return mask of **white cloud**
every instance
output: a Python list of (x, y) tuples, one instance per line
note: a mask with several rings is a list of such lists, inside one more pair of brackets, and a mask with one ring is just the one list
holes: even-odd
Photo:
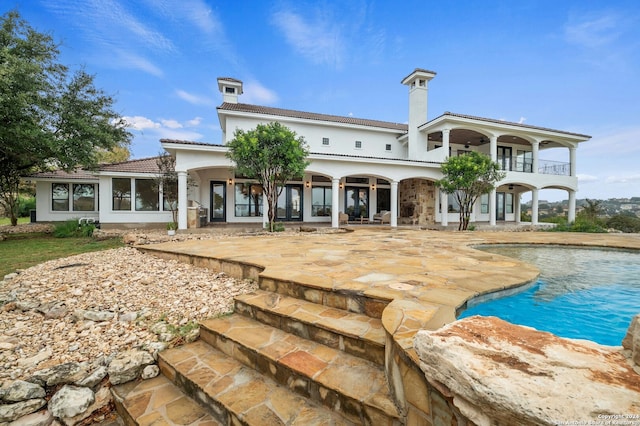
[(152, 129), (161, 127), (161, 123), (157, 123), (150, 119), (142, 116), (126, 116), (122, 118), (130, 125), (130, 129), (142, 131), (140, 130)]
[(599, 181), (599, 178), (595, 176), (586, 174), (577, 174), (577, 176), (579, 183), (586, 183)]
[(610, 13), (608, 14), (601, 14), (589, 16), (582, 16), (576, 19), (570, 19), (570, 22), (565, 25), (565, 37), (568, 42), (588, 48), (598, 48), (610, 44), (620, 36), (620, 21), (619, 17)]
[(605, 182), (609, 184), (616, 183), (627, 183), (640, 182), (640, 174), (629, 174), (631, 175), (614, 176), (610, 176), (605, 179)]
[(288, 43), (301, 54), (313, 63), (330, 65), (340, 69), (344, 60), (344, 47), (346, 42), (339, 26), (335, 21), (320, 13), (312, 20), (308, 20), (300, 15), (288, 10), (283, 10), (273, 14), (272, 18), (273, 24), (282, 31)]
[(213, 105), (213, 100), (207, 97), (199, 95), (192, 94), (187, 92), (183, 90), (176, 90), (175, 93), (179, 98), (189, 103), (196, 105), (200, 105), (209, 106)]
[(172, 129), (174, 129), (183, 128), (184, 126), (176, 120), (170, 119), (171, 120), (166, 120), (162, 119), (161, 122), (162, 126)]
[(187, 121), (186, 124), (188, 127), (197, 126), (202, 122), (202, 118), (200, 117), (194, 117), (196, 118)]
[(164, 72), (148, 60), (132, 52), (117, 49), (113, 51), (117, 60), (110, 64), (111, 66), (116, 65), (119, 67), (136, 69), (161, 78), (164, 74)]
[(525, 118), (527, 117), (522, 117), (522, 115), (518, 121), (519, 124), (524, 124), (527, 119)]
[(255, 80), (250, 80), (243, 84), (243, 89), (242, 102), (245, 103), (267, 105), (271, 105), (276, 104), (279, 98), (275, 92), (263, 86), (262, 84)]

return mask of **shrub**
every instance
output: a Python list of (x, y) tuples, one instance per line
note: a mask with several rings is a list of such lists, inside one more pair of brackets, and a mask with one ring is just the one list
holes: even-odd
[(608, 228), (612, 228), (621, 231), (625, 233), (636, 233), (640, 232), (640, 218), (633, 216), (621, 214), (614, 216), (607, 220), (606, 225)]
[(35, 197), (31, 196), (20, 196), (18, 213), (18, 217), (30, 217), (30, 210), (36, 209), (36, 201)]
[(91, 224), (84, 224), (80, 225), (77, 220), (69, 220), (62, 223), (56, 225), (53, 232), (54, 237), (60, 238), (83, 237), (91, 237), (95, 229), (95, 225)]
[(602, 225), (600, 220), (596, 220), (592, 219), (582, 216), (578, 216), (573, 224), (567, 224), (566, 221), (562, 223), (558, 223), (555, 227), (548, 229), (548, 231), (555, 232), (575, 232), (598, 233), (605, 233), (606, 229)]

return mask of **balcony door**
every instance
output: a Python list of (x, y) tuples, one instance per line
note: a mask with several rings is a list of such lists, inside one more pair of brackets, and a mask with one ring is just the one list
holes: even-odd
[(511, 171), (512, 169), (511, 163), (512, 159), (512, 148), (504, 146), (497, 146), (497, 161), (503, 171)]

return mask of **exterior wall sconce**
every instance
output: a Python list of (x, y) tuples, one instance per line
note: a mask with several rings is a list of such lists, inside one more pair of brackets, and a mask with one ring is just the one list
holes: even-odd
[(231, 185), (235, 184), (234, 183), (233, 179), (231, 178), (228, 179), (228, 184)]
[(343, 184), (341, 181), (339, 184), (339, 188), (342, 189), (344, 185)]
[(375, 191), (376, 189), (376, 185), (374, 184), (371, 185), (371, 190)]
[(311, 185), (310, 181), (306, 181), (305, 185), (308, 189), (309, 187), (310, 189)]

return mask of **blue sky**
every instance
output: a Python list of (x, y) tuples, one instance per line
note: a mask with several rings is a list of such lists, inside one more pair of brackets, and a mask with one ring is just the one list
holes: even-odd
[[(83, 67), (96, 76), (96, 84), (117, 99), (116, 108), (131, 124), (135, 136), (131, 149), (133, 158), (151, 157), (160, 151), (160, 137), (216, 143), (222, 142), (215, 107), (222, 102), (215, 79), (221, 76), (239, 78), (245, 83), (240, 102), (398, 122), (407, 122), (407, 89), (399, 81), (417, 67), (438, 72), (429, 87), (429, 120), (446, 111), (517, 122), (592, 135), (592, 140), (578, 148), (579, 198), (640, 197), (640, 4), (636, 1), (466, 1), (448, 2), (422, 1), (303, 1), (123, 0), (3, 0), (0, 13), (15, 9), (38, 30), (51, 33), (61, 44), (61, 61), (75, 68)], [(542, 192), (541, 199), (566, 199), (566, 191)], [(568, 161), (568, 152), (563, 151), (544, 159)]]

